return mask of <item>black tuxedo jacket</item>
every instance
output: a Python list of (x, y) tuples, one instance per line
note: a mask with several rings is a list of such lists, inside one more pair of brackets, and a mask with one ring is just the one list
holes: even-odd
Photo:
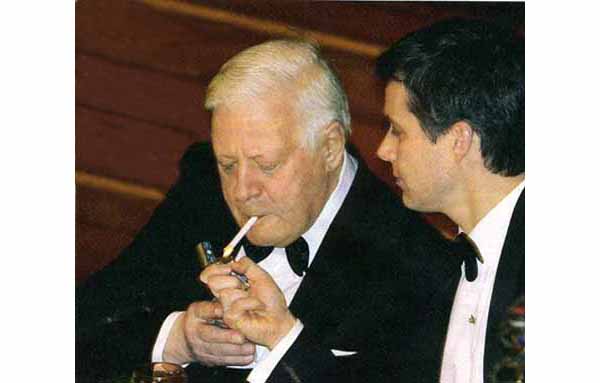
[[(460, 273), (460, 257), (452, 257), (448, 243), (417, 214), (405, 208), (397, 197), (382, 184), (361, 161), (356, 177), (346, 198), (330, 227), (311, 266), (290, 306), (290, 310), (304, 323), (305, 329), (273, 373), (270, 381), (362, 380), (366, 374), (381, 381), (406, 378), (413, 382), (432, 382), (437, 380), (445, 335), (453, 298)], [(136, 363), (147, 361), (160, 326), (170, 311), (185, 310), (191, 302), (209, 298), (196, 279), (200, 270), (193, 247), (201, 240), (209, 240), (221, 246), (234, 235), (237, 228), (223, 200), (211, 150), (207, 144), (196, 144), (187, 151), (182, 161), (180, 179), (133, 242), (116, 261), (87, 280), (76, 292), (77, 366), (78, 382), (102, 376), (129, 373)], [(192, 375), (210, 375), (211, 381), (244, 380), (224, 368), (205, 368), (193, 363), (189, 369)], [(350, 357), (334, 357), (330, 349), (358, 352)]]
[(494, 285), (487, 324), (484, 360), (484, 373), (486, 377), (486, 382), (490, 380), (490, 376), (493, 372), (494, 365), (502, 359), (503, 351), (500, 341), (499, 333), (501, 324), (507, 317), (507, 309), (516, 299), (525, 294), (525, 191), (523, 190), (514, 209), (503, 247)]

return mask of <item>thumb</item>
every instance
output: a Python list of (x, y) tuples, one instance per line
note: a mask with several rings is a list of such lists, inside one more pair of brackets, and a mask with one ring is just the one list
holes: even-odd
[(261, 284), (266, 283), (270, 283), (276, 285), (271, 276), (267, 272), (254, 262), (248, 257), (244, 257), (237, 261), (232, 263), (231, 266), (233, 271), (239, 274), (245, 275), (249, 281)]
[(266, 278), (270, 278), (269, 274), (265, 271), (248, 257), (244, 257), (230, 264), (233, 271), (239, 274), (245, 275), (249, 280), (260, 281)]

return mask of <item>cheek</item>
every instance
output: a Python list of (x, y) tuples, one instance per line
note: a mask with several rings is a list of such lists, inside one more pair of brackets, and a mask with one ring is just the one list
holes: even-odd
[(418, 150), (415, 145), (405, 140), (400, 140), (395, 143), (393, 150), (394, 150), (395, 164), (402, 165), (403, 162), (407, 162)]
[(392, 166), (394, 170), (399, 171), (408, 170), (411, 166), (411, 153), (405, 149), (402, 149), (399, 144), (395, 148), (395, 158), (393, 162), (392, 161)]
[(274, 201), (279, 211), (286, 219), (290, 219), (296, 221), (303, 221), (304, 217), (310, 209), (310, 204), (317, 197), (320, 186), (318, 175), (297, 169), (297, 171), (290, 176), (280, 180), (275, 187), (271, 188), (270, 193), (271, 200)]
[(300, 208), (301, 202), (300, 197), (302, 196), (303, 190), (300, 186), (300, 184), (297, 179), (283, 179), (269, 185), (265, 190), (265, 198), (273, 207), (275, 211), (273, 212), (283, 215), (289, 214)]
[(448, 177), (448, 165), (444, 158), (437, 155), (431, 155), (431, 153), (424, 158), (423, 168), (422, 168), (424, 188), (427, 188), (429, 194), (436, 196), (441, 191), (445, 189), (445, 184)]
[(409, 189), (417, 191), (421, 193), (427, 193), (427, 190), (431, 188), (433, 182), (435, 182), (435, 173), (439, 164), (437, 163), (436, 159), (430, 156), (431, 153), (423, 147), (413, 146), (413, 147), (398, 151), (398, 159), (394, 164), (395, 170), (401, 177)]
[(233, 202), (233, 188), (232, 184), (223, 178), (221, 178), (221, 189), (224, 197), (227, 203), (232, 207), (231, 203)]
[(232, 190), (227, 184), (222, 181), (222, 187), (221, 189), (226, 203), (233, 216), (238, 224), (240, 223), (241, 215), (241, 213), (237, 207), (235, 203), (235, 199), (233, 197)]

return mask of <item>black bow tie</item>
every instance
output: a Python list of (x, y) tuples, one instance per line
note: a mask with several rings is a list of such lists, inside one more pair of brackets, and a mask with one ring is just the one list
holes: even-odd
[[(285, 249), (288, 261), (293, 271), (299, 276), (303, 276), (304, 272), (308, 269), (309, 251), (308, 245), (305, 239), (300, 236), (296, 241), (285, 247)], [(267, 257), (272, 251), (274, 247), (263, 247), (252, 245), (245, 237), (242, 242), (246, 255), (256, 263), (258, 263)]]
[(475, 243), (462, 231), (453, 241), (457, 255), (462, 256), (465, 266), (465, 276), (468, 282), (472, 282), (477, 278), (478, 270), (477, 262), (478, 260), (483, 264), (483, 259)]

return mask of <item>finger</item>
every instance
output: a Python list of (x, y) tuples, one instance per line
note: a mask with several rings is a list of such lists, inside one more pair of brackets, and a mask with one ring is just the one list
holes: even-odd
[(253, 297), (239, 299), (233, 303), (230, 307), (224, 314), (223, 320), (231, 329), (243, 329), (245, 322), (251, 317), (247, 314), (252, 311), (261, 311), (265, 310), (265, 305), (259, 300)]
[(222, 318), (223, 313), (223, 309), (221, 303), (217, 301), (200, 301), (192, 303), (188, 308), (188, 311), (195, 320), (201, 320), (218, 319)]
[(245, 275), (250, 281), (255, 280), (255, 281), (268, 279), (272, 280), (269, 274), (265, 271), (248, 257), (244, 257), (239, 260), (231, 263), (230, 264), (233, 271), (239, 274)]
[(255, 358), (255, 355), (239, 356), (216, 356), (208, 354), (199, 354), (197, 357), (198, 360), (202, 361), (203, 364), (209, 366), (244, 366), (249, 364), (253, 362)]
[(199, 277), (200, 281), (204, 283), (207, 283), (208, 278), (215, 275), (227, 275), (231, 272), (231, 268), (230, 264), (217, 264), (219, 263), (210, 265), (204, 269), (201, 273)]
[(214, 276), (210, 276), (207, 280), (207, 285), (215, 297), (219, 298), (221, 291), (225, 289), (242, 289), (245, 287), (238, 278), (234, 276), (226, 275), (216, 275)]
[(218, 343), (208, 344), (204, 349), (207, 355), (218, 356), (238, 356), (236, 357), (253, 356), (256, 349), (253, 343), (246, 342), (246, 343), (240, 345), (232, 344), (216, 344)]
[(232, 303), (239, 299), (246, 298), (250, 295), (246, 290), (235, 289), (224, 289), (220, 291), (219, 300), (223, 307), (223, 310), (226, 311), (228, 310)]
[(239, 332), (233, 329), (226, 329), (210, 324), (202, 322), (195, 322), (197, 323), (192, 323), (185, 329), (188, 331), (189, 337), (192, 341), (197, 340), (208, 343), (223, 344), (233, 344), (240, 345), (247, 342), (246, 338)]
[(227, 313), (226, 311), (224, 317), (229, 313), (233, 315), (239, 315), (246, 312), (253, 311), (261, 311), (266, 309), (266, 306), (258, 299), (250, 296), (246, 298), (239, 299), (232, 303)]

